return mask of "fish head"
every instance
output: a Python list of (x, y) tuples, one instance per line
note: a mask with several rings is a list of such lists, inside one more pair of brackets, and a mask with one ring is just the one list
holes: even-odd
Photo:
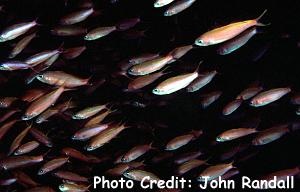
[(85, 148), (86, 151), (91, 151), (95, 149), (95, 147), (87, 145)]
[(64, 184), (60, 184), (59, 187), (60, 190), (63, 191), (68, 191), (69, 190), (67, 186)]
[(216, 138), (217, 143), (218, 142), (223, 142), (227, 139), (222, 138), (224, 137), (218, 136)]
[(84, 37), (84, 40), (93, 40), (95, 39), (91, 36), (87, 35)]
[(164, 12), (164, 16), (171, 16), (175, 14), (175, 11), (173, 10), (167, 10)]
[(249, 104), (250, 106), (257, 107), (262, 105), (262, 103), (257, 99), (252, 99)]
[(123, 172), (123, 176), (129, 179), (133, 179), (133, 177), (130, 172), (130, 170), (126, 170), (128, 171)]
[(40, 169), (38, 172), (38, 175), (42, 175), (45, 174), (45, 170), (44, 169)]
[(195, 40), (195, 44), (199, 46), (208, 46), (212, 44), (210, 40), (204, 37), (201, 36)]
[(135, 66), (132, 67), (128, 69), (128, 74), (133, 75), (143, 75), (139, 72), (140, 71), (136, 69)]
[(121, 158), (121, 161), (127, 163), (125, 162), (129, 162), (129, 158), (124, 156)]
[(154, 88), (152, 91), (153, 94), (158, 95), (162, 95), (169, 94), (163, 90), (164, 89)]
[[(7, 70), (8, 70), (7, 66), (3, 65), (5, 64), (0, 64), (0, 70), (4, 70), (2, 71)], [(0, 40), (0, 42), (1, 42), (1, 41)]]
[(156, 8), (164, 6), (165, 4), (162, 0), (158, 0), (154, 3), (154, 7), (156, 7)]
[(15, 155), (19, 155), (23, 153), (23, 151), (19, 149), (15, 151), (14, 154)]
[(44, 75), (43, 74), (40, 74), (36, 75), (36, 77), (39, 81), (43, 81), (44, 79)]
[(28, 120), (32, 119), (34, 116), (35, 115), (29, 115), (25, 114), (20, 118), (25, 121)]
[(1, 34), (0, 38), (0, 42), (5, 42), (5, 39)]

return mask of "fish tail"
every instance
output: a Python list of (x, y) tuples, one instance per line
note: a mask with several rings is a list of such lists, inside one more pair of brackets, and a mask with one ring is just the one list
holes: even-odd
[(267, 26), (271, 24), (272, 23), (269, 23), (265, 24), (258, 21), (266, 14), (267, 10), (266, 8), (263, 13), (255, 19), (256, 22), (256, 26)]

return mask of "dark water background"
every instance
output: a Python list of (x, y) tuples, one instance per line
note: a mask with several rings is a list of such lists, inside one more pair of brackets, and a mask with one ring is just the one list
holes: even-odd
[[(56, 48), (64, 41), (64, 48), (85, 44), (88, 48), (80, 57), (74, 60), (57, 62), (50, 70), (61, 70), (85, 77), (93, 76), (93, 81), (104, 77), (108, 81), (91, 95), (84, 94), (86, 89), (81, 87), (80, 91), (66, 93), (64, 97), (74, 99), (82, 107), (105, 102), (114, 102), (121, 112), (112, 118), (124, 119), (130, 124), (138, 124), (140, 128), (133, 128), (121, 133), (117, 139), (92, 153), (99, 156), (107, 156), (120, 151), (124, 152), (138, 144), (154, 142), (154, 146), (160, 149), (172, 138), (192, 130), (204, 129), (204, 135), (192, 143), (175, 152), (179, 154), (186, 151), (201, 149), (207, 154), (203, 157), (213, 157), (209, 163), (219, 163), (218, 155), (228, 148), (251, 141), (251, 136), (227, 143), (214, 146), (210, 145), (211, 141), (222, 131), (240, 126), (247, 122), (254, 123), (252, 119), (261, 118), (259, 129), (265, 129), (277, 124), (293, 122), (300, 118), (295, 115), (295, 107), (289, 103), (289, 97), (285, 97), (279, 101), (266, 107), (258, 108), (249, 107), (246, 103), (235, 113), (227, 117), (221, 115), (222, 108), (251, 83), (258, 80), (266, 89), (290, 86), (295, 93), (300, 90), (300, 79), (300, 49), (297, 45), (300, 40), (300, 1), (218, 1), (198, 0), (190, 8), (176, 16), (170, 17), (163, 17), (163, 12), (167, 6), (159, 9), (153, 8), (153, 1), (131, 0), (120, 0), (113, 5), (108, 1), (94, 1), (95, 8), (101, 10), (101, 16), (90, 18), (79, 25), (85, 26), (89, 29), (98, 26), (111, 25), (125, 18), (140, 17), (142, 22), (133, 29), (145, 31), (145, 37), (134, 39), (124, 39), (124, 32), (117, 32), (99, 40), (88, 42), (84, 42), (82, 37), (70, 37), (64, 38), (52, 36), (49, 31), (57, 22), (61, 16), (75, 9), (78, 1), (70, 1), (66, 8), (63, 1), (53, 0), (12, 0), (2, 1), (6, 5), (5, 12), (0, 13), (0, 28), (22, 21), (27, 21), (37, 18), (41, 24), (39, 35), (18, 58), (23, 59), (39, 51)], [(267, 27), (261, 27), (262, 33), (257, 35), (243, 48), (227, 56), (218, 56), (215, 51), (215, 47), (196, 48), (170, 67), (171, 74), (166, 77), (194, 70), (200, 60), (204, 60), (199, 71), (216, 70), (220, 73), (209, 85), (195, 93), (186, 93), (182, 91), (169, 96), (153, 96), (150, 91), (156, 83), (144, 89), (142, 93), (127, 93), (121, 92), (128, 82), (127, 77), (114, 78), (110, 76), (119, 61), (145, 52), (166, 53), (178, 46), (192, 44), (199, 35), (208, 30), (235, 21), (255, 18), (262, 13), (265, 8), (269, 10), (261, 21), (272, 24)], [(279, 140), (265, 146), (257, 147), (250, 147), (242, 153), (227, 161), (235, 160), (252, 153), (257, 153), (254, 157), (236, 165), (240, 171), (240, 175), (246, 175), (255, 178), (267, 173), (279, 170), (298, 166), (300, 161), (299, 153), (300, 139), (300, 132), (291, 132)], [(59, 117), (55, 117), (45, 124), (36, 126), (53, 138), (55, 145), (51, 153), (55, 157), (62, 147), (71, 146), (81, 150), (84, 144), (72, 141), (68, 138), (79, 127), (79, 123), (72, 121), (66, 121)], [(0, 76), (10, 79), (7, 83), (0, 85), (0, 96), (19, 96), (29, 87), (36, 87), (45, 86), (37, 81), (27, 86), (24, 82), (24, 77), (29, 72), (0, 72)], [(200, 95), (211, 90), (220, 90), (224, 92), (219, 100), (206, 110), (200, 109)], [(147, 168), (163, 178), (170, 178), (175, 166), (167, 162), (158, 164), (149, 164)], [(55, 187), (59, 185), (60, 181), (49, 174), (45, 176), (35, 176), (40, 165), (24, 170), (38, 181)], [(0, 44), (0, 61), (5, 60), (11, 49), (11, 42)], [(113, 165), (105, 163), (93, 167), (91, 175), (102, 175), (103, 171)], [(0, 152), (8, 151), (7, 145), (17, 133), (12, 131), (5, 140), (0, 142)], [(144, 108), (139, 108), (120, 104), (128, 101), (138, 101), (152, 104)], [(145, 157), (146, 162), (154, 156), (158, 153), (154, 151)], [(66, 166), (72, 170), (76, 168), (76, 163)], [(158, 123), (167, 124), (167, 128), (157, 126)], [(167, 102), (165, 106), (152, 105), (163, 102)], [(202, 167), (193, 172), (198, 174)], [(263, 53), (259, 60), (253, 61)], [(27, 106), (20, 104), (20, 109)], [(0, 173), (4, 175), (9, 173)]]

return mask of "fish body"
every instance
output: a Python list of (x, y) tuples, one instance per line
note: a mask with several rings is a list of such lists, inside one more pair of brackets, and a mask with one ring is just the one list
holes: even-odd
[(11, 40), (16, 38), (22, 35), (28, 31), (28, 30), (37, 25), (37, 22), (35, 21), (31, 21), (33, 22), (26, 22), (13, 25), (9, 27), (8, 27), (1, 32), (0, 37), (0, 42), (3, 42)]
[(226, 41), (233, 38), (241, 33), (247, 29), (254, 26), (264, 26), (266, 25), (260, 23), (259, 20), (266, 12), (268, 10), (265, 10), (259, 17), (255, 19), (232, 23), (225, 26), (214, 29), (203, 34), (195, 40), (195, 44), (199, 46), (206, 46), (218, 44)]
[(183, 11), (191, 6), (196, 0), (181, 0), (176, 2), (168, 8), (167, 9), (164, 13), (164, 16), (172, 16), (177, 14)]
[(197, 78), (192, 81), (188, 86), (187, 88), (187, 92), (193, 92), (197, 91), (206, 85), (211, 82), (217, 73), (217, 71), (210, 71), (212, 72), (208, 72), (203, 74), (199, 74)]
[(198, 72), (194, 72), (192, 73), (184, 74), (169, 78), (162, 82), (158, 85), (152, 90), (152, 93), (158, 95), (165, 95), (173, 93), (182, 89), (186, 87), (192, 82), (199, 76)]
[(78, 23), (83, 21), (89, 17), (94, 11), (94, 9), (92, 8), (87, 8), (89, 9), (85, 9), (74, 12), (67, 15), (61, 18), (60, 23), (62, 25), (70, 25)]
[(233, 163), (228, 163), (230, 164), (221, 164), (210, 166), (200, 173), (200, 174), (197, 179), (199, 181), (205, 181), (205, 176), (207, 179), (207, 181), (210, 181), (218, 177), (223, 175), (228, 171), (233, 168), (234, 168), (232, 164)]
[(256, 107), (264, 106), (269, 104), (280, 99), (282, 97), (292, 91), (291, 90), (288, 86), (287, 88), (277, 88), (262, 92), (257, 95), (251, 99), (250, 104), (251, 106)]
[(34, 34), (31, 34), (25, 37), (18, 42), (12, 50), (9, 56), (9, 58), (13, 58), (15, 57), (25, 49), (26, 47), (32, 40), (33, 39), (36, 37), (36, 33), (32, 33)]
[(47, 84), (51, 85), (62, 86), (70, 88), (72, 88), (80, 86), (87, 85), (90, 79), (89, 78), (85, 79), (80, 78), (70, 74), (66, 73), (62, 71), (47, 71), (43, 73), (38, 75), (37, 76), (36, 78), (40, 81)]
[(255, 27), (248, 29), (232, 39), (226, 42), (217, 49), (217, 53), (220, 55), (226, 55), (231, 53), (235, 51), (245, 45), (252, 37), (258, 33), (256, 27)]
[(221, 142), (223, 142), (232, 140), (251, 134), (255, 133), (258, 131), (254, 128), (238, 128), (234, 129), (231, 129), (226, 131), (222, 133), (218, 136), (217, 135), (216, 141)]
[(146, 61), (137, 65), (132, 66), (128, 71), (128, 74), (136, 76), (145, 75), (152, 73), (161, 69), (169, 63), (173, 58), (171, 55), (166, 55), (168, 56), (160, 56), (151, 60)]
[(106, 36), (117, 29), (116, 26), (111, 26), (107, 27), (100, 27), (93, 29), (87, 33), (85, 37), (84, 36), (84, 40), (95, 40), (103, 37)]
[(57, 100), (64, 91), (65, 90), (64, 87), (61, 87), (41, 97), (32, 103), (30, 105), (27, 109), (25, 113), (22, 117), (22, 120), (29, 120), (37, 116), (43, 112), (56, 102)]

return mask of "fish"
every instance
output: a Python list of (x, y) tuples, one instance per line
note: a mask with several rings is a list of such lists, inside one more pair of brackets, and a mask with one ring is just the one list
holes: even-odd
[(204, 170), (198, 175), (197, 180), (200, 181), (206, 181), (204, 180), (210, 181), (218, 177), (223, 175), (228, 171), (233, 168), (234, 168), (233, 163), (232, 161), (231, 163), (225, 164), (219, 164), (211, 166), (210, 166)]
[(74, 59), (80, 56), (87, 48), (86, 46), (77, 46), (79, 47), (74, 47), (66, 49), (62, 52), (62, 56), (66, 59)]
[(47, 137), (44, 133), (37, 129), (33, 127), (29, 130), (29, 131), (32, 136), (38, 141), (48, 147), (52, 147), (53, 145), (53, 143), (50, 138)]
[(272, 173), (270, 173), (262, 177), (262, 179), (269, 181), (269, 180), (274, 179), (274, 176), (277, 176), (277, 179), (280, 180), (286, 180), (287, 178), (287, 176), (294, 176), (300, 173), (300, 171), (299, 167), (295, 167), (291, 168), (285, 169), (277, 171), (276, 171)]
[(268, 24), (263, 24), (258, 21), (264, 16), (264, 15), (267, 11), (268, 10), (264, 10), (264, 11), (260, 16), (255, 19), (242, 21), (229, 24), (222, 27), (216, 28), (210, 31), (206, 32), (200, 36), (195, 40), (195, 44), (199, 46), (206, 46), (218, 44), (226, 41), (235, 37), (247, 29), (254, 26), (265, 26)]
[[(132, 57), (128, 60), (130, 64), (135, 65), (148, 61), (152, 60), (160, 56), (158, 55), (160, 54), (154, 53), (145, 53)], [(123, 70), (122, 66), (121, 69)]]
[(54, 170), (60, 167), (66, 163), (68, 162), (69, 158), (67, 157), (59, 157), (61, 158), (57, 158), (53, 159), (46, 163), (39, 169), (38, 174), (38, 175), (42, 175)]
[(135, 160), (140, 157), (146, 153), (150, 150), (152, 149), (152, 142), (151, 144), (139, 145), (134, 147), (124, 154), (122, 158), (121, 159), (122, 162), (127, 163)]
[(7, 157), (3, 159), (0, 159), (0, 167), (1, 167), (6, 170), (16, 169), (17, 168), (30, 166), (34, 164), (36, 164), (43, 161), (43, 155), (33, 156), (27, 156), (23, 155), (25, 156), (15, 156)]
[(132, 170), (128, 170), (123, 173), (123, 176), (129, 179), (137, 181), (143, 181), (141, 180), (147, 176), (150, 178), (145, 181), (149, 181), (153, 180), (157, 181), (160, 180), (159, 177), (154, 174), (150, 172), (138, 169), (130, 169)]
[(199, 157), (199, 156), (203, 154), (203, 152), (201, 151), (194, 151), (190, 152), (186, 152), (179, 155), (174, 159), (174, 163), (178, 165), (186, 162)]
[(87, 33), (87, 29), (79, 26), (75, 26), (69, 25), (71, 26), (57, 26), (52, 29), (51, 32), (52, 35), (60, 36), (64, 37), (71, 36), (78, 36), (83, 35)]
[(234, 129), (231, 129), (226, 131), (222, 133), (216, 137), (216, 141), (221, 142), (229, 141), (232, 140), (249, 135), (250, 134), (252, 134), (258, 132), (255, 128), (238, 128)]
[(178, 149), (183, 146), (187, 144), (193, 140), (199, 137), (203, 133), (202, 130), (196, 130), (198, 131), (193, 131), (188, 134), (182, 135), (174, 138), (169, 141), (166, 145), (165, 150), (174, 150)]
[(16, 38), (24, 34), (32, 28), (38, 25), (38, 24), (35, 19), (34, 21), (28, 22), (26, 22), (15, 24), (4, 29), (0, 34), (0, 42), (4, 42), (15, 39)]
[(8, 186), (16, 182), (18, 180), (15, 178), (6, 178), (4, 179), (0, 179), (0, 186)]
[(184, 74), (169, 78), (158, 84), (152, 91), (153, 94), (158, 95), (167, 95), (173, 93), (182, 89), (188, 86), (199, 76), (198, 69), (198, 68), (193, 72)]
[(240, 34), (232, 39), (229, 40), (223, 44), (217, 49), (217, 53), (220, 55), (227, 55), (235, 51), (245, 45), (252, 37), (258, 33), (258, 31), (256, 27), (252, 27), (254, 28), (250, 28)]
[(14, 155), (22, 155), (28, 153), (37, 148), (39, 147), (37, 146), (41, 145), (36, 141), (30, 141), (20, 146), (15, 150)]
[(177, 47), (167, 54), (172, 56), (174, 60), (178, 60), (179, 59), (185, 55), (191, 50), (194, 48), (193, 45), (187, 45), (183, 46)]
[(0, 63), (0, 70), (5, 71), (12, 71), (21, 70), (32, 69), (32, 66), (24, 62), (20, 61), (8, 61)]
[(238, 95), (236, 98), (236, 99), (240, 99), (247, 100), (253, 97), (263, 90), (263, 87), (259, 86), (255, 86), (257, 87), (250, 87), (244, 90), (240, 93)]
[(114, 138), (121, 132), (128, 127), (123, 124), (120, 125), (116, 124), (117, 125), (113, 125), (107, 129), (106, 129), (91, 139), (87, 146), (84, 148), (88, 151), (91, 151), (103, 146), (103, 145), (107, 143)]
[(146, 61), (133, 66), (128, 70), (128, 74), (135, 76), (137, 76), (146, 75), (157, 71), (161, 69), (169, 63), (174, 58), (170, 55), (165, 55), (167, 56), (160, 56), (155, 58), (151, 60), (148, 60)]
[(80, 184), (79, 186), (79, 184), (71, 183), (62, 183), (64, 184), (60, 184), (59, 187), (60, 191), (65, 192), (84, 192), (89, 190), (87, 189), (91, 186), (90, 185), (88, 186)]
[(219, 99), (222, 94), (222, 91), (213, 91), (211, 92), (210, 92), (206, 94), (201, 96), (202, 98), (200, 102), (201, 103), (201, 107), (204, 109), (206, 109), (208, 107), (217, 100)]
[(2, 113), (0, 119), (0, 123), (4, 122), (5, 121), (11, 117), (15, 114), (19, 112), (21, 112), (21, 110), (19, 109), (10, 109), (4, 113)]
[(141, 20), (141, 19), (137, 17), (138, 18), (133, 18), (125, 19), (121, 21), (116, 24), (116, 29), (119, 31), (124, 31), (129, 29), (137, 25)]
[(14, 170), (10, 172), (12, 173), (12, 174), (16, 179), (17, 177), (17, 182), (23, 186), (27, 188), (34, 187), (39, 186), (37, 185), (41, 185), (35, 181), (28, 175), (22, 171), (20, 170)]
[(22, 101), (29, 102), (29, 103), (39, 98), (45, 94), (47, 93), (47, 89), (43, 89), (37, 88), (35, 89), (30, 89), (26, 90), (21, 98), (20, 98)]
[(77, 107), (75, 106), (77, 105), (73, 102), (69, 101), (67, 101), (52, 107), (48, 109), (42, 113), (37, 117), (35, 122), (39, 124), (44, 122), (48, 120), (51, 117), (56, 114), (61, 113), (71, 108)]
[(267, 105), (278, 100), (282, 97), (290, 92), (291, 92), (291, 88), (287, 87), (285, 88), (279, 88), (271, 89), (267, 91), (262, 92), (257, 95), (251, 99), (250, 104), (250, 106), (257, 107), (259, 107)]
[(288, 127), (288, 124), (282, 124), (284, 125), (280, 125), (273, 127), (269, 128), (260, 132), (256, 135), (252, 141), (252, 144), (255, 145), (264, 145), (272, 142), (280, 138), (290, 131)]
[(72, 172), (68, 171), (55, 171), (57, 172), (53, 173), (53, 175), (61, 179), (72, 181), (79, 182), (88, 182), (88, 178), (84, 177)]
[(105, 104), (101, 105), (98, 105), (90, 107), (85, 108), (75, 113), (72, 117), (72, 119), (86, 119), (95, 115), (99, 112), (105, 109), (107, 109), (107, 105), (109, 104)]
[(65, 89), (63, 86), (59, 88), (43, 96), (42, 96), (30, 104), (25, 113), (22, 117), (22, 120), (29, 120), (37, 116), (46, 110), (57, 101), (57, 100), (60, 96), (65, 90)]
[(296, 115), (300, 115), (300, 107), (298, 107), (296, 111)]
[(177, 168), (176, 172), (178, 175), (182, 175), (188, 172), (193, 169), (206, 164), (206, 161), (205, 160), (193, 159), (191, 160), (190, 160), (184, 163)]
[(18, 123), (18, 120), (14, 119), (15, 120), (11, 120), (7, 122), (0, 127), (0, 141), (1, 141), (9, 130), (14, 126), (17, 121)]
[(9, 150), (8, 155), (10, 155), (20, 146), (22, 141), (29, 131), (31, 129), (32, 125), (30, 125), (22, 131), (14, 140), (11, 145)]
[(1, 98), (0, 96), (0, 108), (9, 108), (14, 102), (18, 100), (18, 98), (16, 97), (3, 97)]
[(157, 8), (162, 7), (169, 4), (173, 2), (175, 0), (156, 0), (154, 4), (154, 7)]
[(225, 115), (229, 115), (231, 114), (238, 109), (241, 105), (243, 101), (242, 99), (236, 99), (230, 102), (226, 105), (224, 107), (222, 111), (222, 114)]
[(127, 91), (134, 91), (142, 88), (148, 85), (149, 85), (157, 80), (164, 75), (168, 73), (169, 72), (163, 72), (166, 70), (162, 70), (162, 71), (146, 75), (138, 77), (135, 79), (129, 82), (127, 89)]
[(19, 41), (14, 47), (10, 53), (8, 57), (11, 59), (15, 57), (23, 51), (28, 45), (36, 36), (36, 33), (32, 33), (32, 34), (26, 36)]
[(300, 93), (295, 93), (297, 94), (292, 95), (290, 101), (291, 99), (291, 103), (295, 105), (300, 105)]
[(66, 88), (72, 88), (80, 86), (88, 85), (89, 83), (90, 78), (85, 79), (77, 77), (73, 75), (66, 73), (62, 71), (47, 71), (45, 72), (40, 74), (36, 76), (36, 80), (37, 79), (42, 82), (51, 85), (68, 87)]
[(167, 9), (164, 13), (164, 16), (172, 16), (177, 14), (185, 10), (191, 6), (196, 0), (182, 0), (178, 1), (173, 4), (169, 7)]
[(89, 127), (93, 126), (97, 124), (99, 124), (110, 114), (116, 111), (116, 110), (107, 109), (106, 108), (104, 112), (99, 114), (100, 115), (97, 115), (92, 118), (86, 123), (85, 123), (84, 127)]
[(98, 27), (89, 31), (86, 35), (85, 34), (84, 40), (89, 40), (87, 41), (94, 40), (104, 37), (105, 36), (106, 36), (116, 30), (117, 30), (116, 26), (109, 26), (107, 27)]
[(46, 61), (52, 57), (53, 56), (60, 53), (61, 52), (60, 47), (59, 49), (51, 50), (49, 50), (43, 51), (31, 56), (24, 61), (26, 63), (31, 66), (33, 66), (33, 67), (42, 63)]
[(143, 162), (138, 162), (132, 161), (128, 163), (120, 163), (118, 164), (114, 167), (105, 171), (105, 174), (112, 176), (120, 176), (126, 171), (130, 169), (138, 168), (144, 166)]
[(103, 131), (109, 127), (109, 124), (97, 124), (99, 125), (94, 125), (90, 127), (85, 127), (75, 132), (72, 137), (73, 140), (85, 140), (89, 139)]
[(94, 9), (92, 8), (87, 8), (89, 9), (84, 9), (77, 11), (71, 13), (64, 16), (60, 19), (60, 24), (63, 25), (72, 25), (81, 22), (85, 20), (91, 15), (94, 13)]
[(106, 160), (106, 158), (102, 159), (99, 158), (91, 155), (85, 155), (79, 151), (73, 148), (67, 147), (66, 147), (61, 150), (61, 153), (69, 157), (71, 157), (84, 162), (91, 163), (99, 163), (105, 160)]
[(193, 92), (197, 91), (203, 87), (211, 82), (217, 73), (217, 71), (213, 70), (215, 71), (206, 72), (208, 73), (199, 74), (197, 78), (192, 81), (187, 87), (187, 92)]

